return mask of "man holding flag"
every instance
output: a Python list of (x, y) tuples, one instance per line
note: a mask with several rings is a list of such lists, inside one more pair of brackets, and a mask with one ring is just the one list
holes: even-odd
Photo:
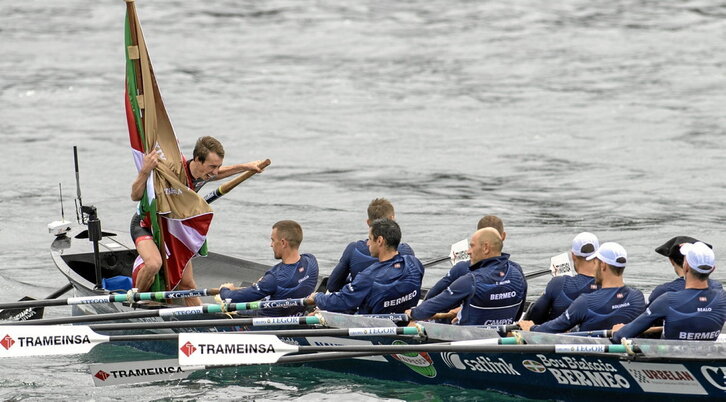
[[(222, 144), (213, 137), (207, 136), (199, 138), (193, 152), (193, 159), (185, 162), (186, 185), (191, 189), (197, 192), (209, 181), (222, 179), (244, 171), (262, 172), (257, 161), (227, 166), (222, 166), (224, 151)], [(150, 290), (162, 265), (162, 259), (158, 248), (154, 241), (149, 216), (142, 218), (137, 210), (131, 221), (131, 234), (139, 254), (134, 266), (132, 277), (134, 287), (143, 292)], [(131, 198), (135, 201), (142, 201), (146, 188), (146, 184), (155, 168), (159, 167), (159, 159), (166, 159), (162, 150), (157, 149), (143, 156), (143, 162), (136, 179), (132, 185)], [(169, 272), (171, 288), (186, 289), (195, 289), (196, 285), (194, 280), (191, 259), (182, 266), (182, 272)], [(199, 298), (191, 298), (188, 304), (196, 305), (200, 303)], [(190, 241), (182, 241), (188, 244)], [(178, 276), (179, 280), (173, 280)]]

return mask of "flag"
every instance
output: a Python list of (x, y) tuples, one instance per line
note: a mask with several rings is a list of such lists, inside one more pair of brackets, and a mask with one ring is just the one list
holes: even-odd
[[(214, 213), (205, 200), (188, 187), (183, 157), (160, 94), (136, 12), (134, 0), (126, 0), (127, 8), (125, 28), (126, 60), (126, 81), (125, 104), (130, 142), (137, 170), (141, 169), (144, 155), (149, 152), (160, 152), (159, 164), (147, 181), (145, 194), (140, 203), (139, 212), (149, 217), (155, 241), (160, 248), (164, 267), (166, 289), (171, 290), (178, 285), (188, 261), (196, 255), (206, 254), (206, 236)], [(161, 287), (158, 281), (156, 287)]]

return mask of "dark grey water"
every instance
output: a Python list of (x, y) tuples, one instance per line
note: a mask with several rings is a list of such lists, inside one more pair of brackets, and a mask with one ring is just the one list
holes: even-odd
[[(161, 90), (183, 150), (188, 154), (197, 136), (212, 134), (226, 145), (228, 162), (270, 158), (274, 165), (218, 202), (209, 241), (211, 250), (272, 263), (268, 240), (270, 225), (280, 219), (297, 219), (305, 229), (304, 251), (316, 254), (324, 271), (329, 271), (348, 242), (365, 236), (365, 208), (371, 199), (383, 196), (394, 202), (405, 237), (423, 260), (447, 254), (449, 245), (469, 235), (481, 215), (496, 214), (504, 219), (508, 234), (506, 249), (527, 271), (546, 267), (551, 256), (566, 250), (573, 235), (585, 229), (625, 246), (630, 256), (625, 280), (647, 291), (673, 277), (667, 262), (652, 250), (673, 235), (688, 234), (714, 244), (718, 260), (726, 243), (723, 181), (726, 86), (726, 3), (714, 1), (655, 2), (645, 1), (476, 2), (456, 1), (291, 1), (139, 1), (137, 7)], [(125, 228), (133, 205), (127, 194), (135, 173), (128, 144), (123, 104), (123, 25), (125, 6), (122, 1), (0, 2), (0, 134), (4, 151), (0, 197), (0, 287), (5, 301), (26, 295), (43, 296), (64, 284), (48, 256), (47, 222), (59, 219), (58, 182), (63, 183), (67, 218), (75, 218), (71, 205), (75, 190), (71, 146), (78, 145), (84, 203), (97, 205), (105, 228)], [(93, 389), (87, 370), (88, 356), (0, 361), (0, 397), (4, 399), (329, 399), (372, 399), (443, 400), (496, 398), (497, 394), (366, 381), (311, 370), (252, 368), (240, 383), (209, 376), (186, 382), (114, 389)], [(424, 284), (431, 285), (447, 270), (444, 265), (428, 271)], [(542, 290), (545, 279), (530, 283), (533, 293)], [(68, 315), (65, 309), (52, 309), (47, 315)]]

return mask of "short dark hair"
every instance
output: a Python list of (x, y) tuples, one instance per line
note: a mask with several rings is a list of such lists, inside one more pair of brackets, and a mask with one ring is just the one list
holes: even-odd
[(209, 153), (212, 152), (216, 153), (219, 157), (223, 159), (225, 152), (223, 147), (221, 143), (216, 139), (210, 136), (203, 136), (205, 137), (200, 137), (197, 141), (193, 151), (193, 159), (197, 159), (200, 162), (204, 163)]
[(386, 246), (391, 249), (397, 249), (400, 243), (401, 237), (401, 233), (400, 226), (393, 220), (386, 218), (380, 218), (382, 219), (377, 219), (372, 222), (370, 228), (374, 240), (380, 236), (384, 238)]
[(612, 270), (614, 274), (618, 276), (622, 276), (624, 271), (625, 267), (619, 267), (611, 265), (606, 263), (611, 270)]
[(303, 239), (303, 232), (301, 226), (297, 222), (290, 220), (283, 220), (275, 223), (271, 228), (276, 229), (280, 237), (288, 241), (293, 248), (298, 248), (301, 243)]
[(378, 219), (387, 218), (393, 217), (395, 215), (393, 206), (391, 202), (384, 198), (378, 198), (371, 201), (369, 205), (367, 210), (368, 218), (371, 222)]
[(691, 269), (691, 272), (695, 280), (696, 279), (702, 281), (708, 280), (711, 273), (712, 272), (707, 273), (703, 273), (695, 271), (696, 270)]
[(477, 230), (488, 227), (491, 227), (495, 229), (499, 232), (500, 236), (504, 233), (504, 226), (502, 221), (499, 217), (492, 215), (483, 216), (479, 221), (477, 225)]

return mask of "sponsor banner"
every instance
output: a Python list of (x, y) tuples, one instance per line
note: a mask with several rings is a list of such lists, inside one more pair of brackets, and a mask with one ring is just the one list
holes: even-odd
[[(347, 338), (329, 337), (306, 337), (308, 344), (314, 346), (337, 346), (360, 345), (374, 345), (371, 341)], [(358, 357), (354, 359), (374, 361), (388, 363), (388, 360), (384, 357), (379, 355), (379, 356)]]
[(396, 335), (397, 331), (397, 327), (380, 327), (378, 328), (350, 328), (348, 331), (350, 336), (375, 336), (379, 335), (383, 336), (390, 335)]
[(595, 344), (573, 344), (571, 345), (555, 345), (555, 353), (604, 353), (608, 351), (607, 345)]
[(80, 304), (86, 304), (105, 303), (109, 303), (109, 296), (89, 296), (85, 297), (72, 297), (67, 299), (67, 305)]
[(260, 335), (236, 333), (180, 333), (178, 340), (179, 353), (178, 351), (179, 364), (183, 366), (196, 365), (237, 365), (274, 363), (282, 356), (288, 353), (298, 351), (298, 347), (280, 341), (277, 337), (270, 335)]
[(677, 394), (694, 395), (707, 395), (706, 391), (700, 383), (695, 377), (684, 365), (680, 364), (648, 363), (632, 362), (619, 362), (630, 374), (645, 392)]
[(516, 370), (513, 365), (502, 358), (494, 358), (483, 355), (479, 355), (474, 359), (462, 359), (458, 353), (452, 352), (441, 352), (441, 358), (448, 367), (460, 370), (467, 370), (492, 374), (500, 374), (517, 376), (521, 376), (521, 373)]
[(176, 316), (189, 315), (204, 314), (204, 306), (197, 306), (195, 307), (187, 307), (173, 308), (163, 309), (159, 310), (159, 317), (169, 317)]
[(88, 353), (96, 344), (109, 341), (109, 337), (95, 333), (88, 326), (1, 326), (0, 331), (0, 357), (34, 356), (41, 355), (63, 355)]
[(531, 360), (526, 360), (521, 363), (529, 370), (537, 372), (541, 369), (539, 365), (534, 363), (540, 363), (544, 368), (554, 379), (559, 385), (567, 385), (591, 388), (613, 388), (628, 389), (632, 386), (627, 379), (618, 373), (618, 369), (611, 364), (604, 362), (600, 359), (567, 356), (563, 357), (556, 357), (549, 355), (537, 354), (538, 362)]
[(713, 366), (701, 366), (701, 372), (708, 382), (717, 388), (721, 390), (726, 391), (726, 366), (715, 367)]
[(260, 317), (252, 319), (253, 326), (277, 326), (296, 325), (300, 325), (300, 317)]
[(203, 369), (205, 366), (189, 366), (182, 368), (179, 364), (177, 359), (169, 359), (165, 360), (157, 360), (94, 364), (90, 365), (90, 371), (95, 387), (105, 386), (171, 380), (187, 378), (194, 370)]
[[(437, 376), (437, 372), (432, 359), (428, 353), (424, 352), (419, 353), (411, 352), (412, 353), (396, 354), (391, 355), (394, 359), (398, 360), (415, 372), (427, 378), (433, 378)], [(407, 343), (399, 340), (394, 340), (391, 345), (407, 345)]]

